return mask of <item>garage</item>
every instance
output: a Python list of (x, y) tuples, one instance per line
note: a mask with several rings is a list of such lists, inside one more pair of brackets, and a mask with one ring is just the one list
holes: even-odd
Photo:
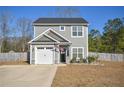
[(53, 47), (37, 47), (36, 52), (36, 57), (35, 55), (36, 60), (36, 64), (53, 64), (53, 58), (54, 58), (53, 54), (54, 56)]

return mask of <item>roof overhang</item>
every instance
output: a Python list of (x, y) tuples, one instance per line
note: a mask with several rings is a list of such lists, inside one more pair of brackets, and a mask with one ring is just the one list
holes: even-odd
[(66, 26), (67, 24), (67, 26), (74, 25), (84, 25), (88, 26), (90, 24), (86, 23), (33, 23), (33, 26), (36, 26), (47, 25), (51, 26), (56, 25), (54, 26), (62, 25)]

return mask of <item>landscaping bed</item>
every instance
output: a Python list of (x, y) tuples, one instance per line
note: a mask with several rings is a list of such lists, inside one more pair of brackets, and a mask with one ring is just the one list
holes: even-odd
[(101, 62), (98, 64), (103, 64), (101, 65), (90, 65), (86, 64), (88, 65), (81, 64), (83, 65), (70, 64), (66, 66), (62, 67), (58, 67), (58, 69), (54, 78), (52, 85), (54, 87), (91, 87), (89, 86), (94, 87), (98, 86), (96, 87), (113, 86), (118, 86), (116, 87), (123, 86), (124, 88), (124, 62)]

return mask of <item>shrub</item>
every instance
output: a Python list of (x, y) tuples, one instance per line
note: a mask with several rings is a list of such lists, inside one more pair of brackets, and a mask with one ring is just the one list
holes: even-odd
[(88, 63), (88, 61), (85, 57), (85, 59), (83, 59), (84, 63)]
[(84, 63), (84, 60), (81, 58), (79, 61), (79, 63)]
[(98, 56), (88, 56), (88, 57), (84, 59), (82, 57), (78, 62), (75, 57), (71, 59), (70, 63), (90, 63), (95, 62), (98, 58)]
[(75, 57), (71, 59), (70, 63), (76, 63), (76, 58)]
[(88, 58), (88, 63), (90, 63), (95, 62), (98, 58), (98, 56), (88, 56), (87, 60)]
[(79, 62), (80, 63), (87, 63), (87, 60), (82, 58), (81, 58)]
[(96, 60), (96, 62), (99, 57), (99, 55), (96, 55), (98, 56), (94, 56), (96, 57), (95, 60)]

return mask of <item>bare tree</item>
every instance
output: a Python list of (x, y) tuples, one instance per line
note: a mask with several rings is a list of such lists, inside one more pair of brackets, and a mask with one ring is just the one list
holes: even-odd
[(27, 50), (28, 46), (27, 47), (27, 42), (31, 39), (32, 35), (32, 24), (31, 26), (32, 23), (30, 19), (23, 17), (18, 19), (17, 20), (17, 28), (21, 35), (21, 42), (20, 40), (21, 46), (21, 51), (23, 52)]
[(10, 27), (10, 25), (12, 21), (12, 17), (9, 11), (3, 11), (1, 12), (0, 13), (0, 42), (1, 46), (0, 44), (1, 48), (1, 50), (0, 48), (1, 52), (6, 52), (7, 48), (7, 38), (11, 30)]
[(18, 51), (17, 50), (18, 44), (17, 46), (18, 39), (16, 38), (18, 38), (17, 34), (18, 35), (15, 23), (14, 26), (12, 29), (12, 33), (13, 41), (11, 47), (12, 45), (12, 50), (14, 51)]
[(56, 7), (55, 12), (57, 17), (80, 17), (80, 11), (78, 7)]

